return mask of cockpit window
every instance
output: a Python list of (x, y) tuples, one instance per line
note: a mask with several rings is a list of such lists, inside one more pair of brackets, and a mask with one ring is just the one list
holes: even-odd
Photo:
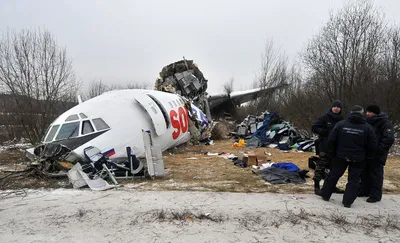
[(71, 122), (73, 123), (69, 123), (63, 124), (56, 138), (56, 140), (60, 140), (75, 137), (77, 137), (79, 132), (79, 128), (80, 122)]
[(88, 118), (85, 114), (81, 113), (79, 114), (82, 119)]
[(68, 121), (72, 121), (80, 119), (79, 118), (77, 114), (73, 114), (75, 115), (71, 115), (67, 117), (65, 121), (67, 122)]
[(52, 141), (59, 127), (59, 125), (56, 125), (52, 126), (45, 140), (45, 142), (49, 142)]
[(82, 135), (83, 135), (94, 132), (94, 129), (89, 120), (85, 120), (84, 122), (83, 120), (82, 127)]
[(92, 120), (95, 127), (97, 131), (105, 130), (106, 129), (110, 128), (101, 118), (97, 118)]

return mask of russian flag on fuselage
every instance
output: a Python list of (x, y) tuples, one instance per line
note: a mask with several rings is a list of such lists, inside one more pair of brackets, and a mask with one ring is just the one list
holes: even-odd
[(111, 149), (103, 153), (103, 155), (109, 157), (115, 154), (115, 152), (114, 148)]

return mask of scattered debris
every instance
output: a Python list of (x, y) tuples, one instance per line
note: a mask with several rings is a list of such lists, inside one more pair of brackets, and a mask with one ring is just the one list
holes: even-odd
[(265, 155), (271, 156), (273, 155), (269, 152), (264, 152)]
[(282, 168), (275, 167), (272, 165), (271, 167), (263, 169), (257, 170), (258, 169), (253, 169), (254, 173), (259, 175), (262, 178), (272, 184), (288, 184), (286, 183), (302, 184), (306, 182), (306, 175), (308, 172), (308, 170), (294, 171), (290, 171), (286, 169)]
[[(84, 171), (84, 170), (80, 164), (81, 163), (77, 163), (68, 173), (68, 175), (70, 182), (73, 186), (75, 188), (80, 188), (87, 185), (93, 190), (97, 190), (100, 191), (110, 189), (116, 187), (113, 185), (109, 185), (106, 181), (102, 179), (102, 174), (90, 174), (90, 172), (89, 171), (87, 175)], [(89, 178), (89, 174), (90, 176), (92, 178)]]
[(244, 168), (248, 167), (248, 162), (246, 161), (241, 160), (237, 159), (238, 160), (234, 160), (234, 165), (239, 167)]
[(242, 147), (246, 145), (245, 141), (243, 139), (239, 139), (239, 141), (234, 143), (232, 146), (235, 147)]

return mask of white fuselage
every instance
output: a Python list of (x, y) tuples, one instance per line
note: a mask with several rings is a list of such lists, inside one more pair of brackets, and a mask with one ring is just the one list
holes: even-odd
[[(189, 130), (188, 111), (184, 104), (183, 98), (178, 95), (152, 90), (131, 89), (129, 90), (120, 90), (108, 92), (79, 104), (59, 116), (51, 125), (43, 140), (43, 144), (54, 143), (63, 144), (71, 149), (78, 155), (83, 157), (83, 151), (86, 147), (91, 146), (97, 147), (103, 152), (110, 151), (109, 156), (112, 158), (126, 157), (126, 147), (130, 145), (137, 157), (143, 157), (145, 152), (142, 134), (142, 130), (150, 131), (153, 142), (161, 147), (162, 151), (187, 142), (190, 138)], [(192, 106), (197, 112), (196, 117), (201, 120), (206, 119), (204, 114), (196, 107)]]

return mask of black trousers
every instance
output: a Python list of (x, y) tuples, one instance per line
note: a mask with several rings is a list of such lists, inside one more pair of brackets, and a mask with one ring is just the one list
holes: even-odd
[(364, 163), (362, 162), (347, 162), (346, 160), (338, 158), (334, 158), (332, 162), (332, 167), (326, 179), (325, 179), (323, 187), (321, 191), (321, 196), (328, 199), (330, 198), (335, 188), (338, 181), (343, 175), (348, 167), (348, 180), (345, 191), (343, 197), (342, 203), (347, 205), (351, 205), (357, 197), (360, 189), (360, 179)]
[(382, 193), (384, 174), (384, 163), (379, 159), (374, 159), (373, 161), (367, 162), (363, 170), (361, 177), (361, 184), (360, 195), (367, 196), (376, 199), (380, 201), (382, 198)]
[(322, 152), (321, 152), (319, 156), (320, 157), (316, 162), (316, 166), (314, 174), (314, 180), (319, 181), (326, 178), (327, 175), (326, 172), (327, 169), (330, 168), (331, 161), (330, 161), (328, 156), (326, 153)]

